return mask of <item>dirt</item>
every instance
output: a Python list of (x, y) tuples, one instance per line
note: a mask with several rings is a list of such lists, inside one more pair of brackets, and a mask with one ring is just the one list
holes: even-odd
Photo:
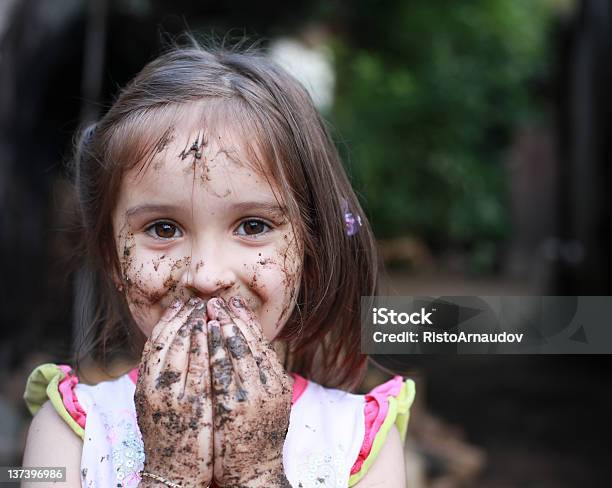
[(249, 351), (249, 347), (237, 326), (232, 327), (234, 335), (227, 339), (227, 345), (228, 349), (232, 356), (236, 359), (242, 359)]
[(176, 371), (165, 370), (160, 373), (156, 381), (156, 386), (159, 390), (159, 388), (166, 388), (180, 380), (181, 374), (180, 372)]

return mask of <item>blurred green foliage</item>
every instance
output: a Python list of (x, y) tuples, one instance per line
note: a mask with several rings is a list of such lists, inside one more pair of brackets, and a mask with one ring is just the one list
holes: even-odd
[(529, 82), (542, 77), (547, 70), (548, 49), (547, 44), (552, 16), (550, 2), (535, 0), (473, 0), (464, 2), (413, 0), (373, 2), (359, 1), (352, 3), (353, 41), (338, 43), (334, 48), (338, 77), (335, 105), (330, 116), (341, 138), (339, 145), (378, 237), (415, 235), (441, 246), (466, 245), (475, 246), (477, 260), (491, 253), (491, 244), (507, 238), (510, 232), (507, 202), (507, 180), (502, 159), (515, 128), (538, 116), (540, 109), (530, 91)]

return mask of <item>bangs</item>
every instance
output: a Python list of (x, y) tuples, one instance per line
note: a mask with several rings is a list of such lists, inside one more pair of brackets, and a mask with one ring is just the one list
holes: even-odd
[[(137, 168), (137, 174), (147, 171), (152, 163), (155, 167), (160, 163), (155, 160), (163, 154), (171, 143), (175, 143), (183, 149), (179, 153), (169, 155), (170, 159), (180, 158), (195, 164), (198, 159), (205, 165), (221, 154), (233, 163), (245, 166), (266, 178), (273, 188), (278, 181), (278, 169), (272, 143), (264, 139), (265, 130), (256, 114), (247, 104), (236, 98), (216, 98), (196, 101), (190, 103), (168, 104), (127, 114), (113, 129), (109, 139), (106, 157), (124, 173)], [(273, 175), (273, 182), (269, 179), (268, 175)]]

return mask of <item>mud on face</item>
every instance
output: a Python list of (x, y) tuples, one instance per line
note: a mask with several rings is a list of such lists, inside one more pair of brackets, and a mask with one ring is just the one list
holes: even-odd
[[(217, 291), (199, 290), (190, 284), (194, 274), (206, 273), (207, 262), (185, 248), (154, 255), (154, 246), (147, 246), (150, 256), (145, 262), (140, 254), (141, 230), (131, 227), (124, 209), (122, 227), (117, 236), (122, 286), (133, 317), (139, 324), (148, 324), (147, 329), (152, 328), (153, 315), (160, 313), (164, 303), (176, 298), (187, 299), (194, 294), (230, 297), (229, 294), (242, 296), (253, 311), (265, 314), (269, 340), (278, 334), (294, 307), (301, 277), (302, 256), (298, 240), (287, 224), (287, 213), (282, 213), (283, 226), (277, 241), (261, 250), (256, 260), (246, 251), (235, 259), (238, 278), (233, 285), (217, 279)], [(232, 202), (268, 197), (271, 192), (282, 209), (278, 191), (273, 188), (274, 182), (250, 162), (245, 161), (247, 157), (243, 145), (231, 131), (208, 132), (194, 120), (184, 124), (177, 122), (166, 129), (157, 141), (153, 157), (145, 167), (140, 168), (134, 181), (123, 187), (124, 194), (138, 190), (138, 177), (147, 191), (146, 198), (169, 202), (187, 201), (191, 192), (192, 217), (196, 209), (200, 214), (198, 222), (206, 221), (201, 217), (213, 199), (219, 206), (223, 201)], [(141, 204), (145, 200), (130, 196), (127, 200)], [(164, 188), (172, 185), (180, 187), (180, 193)], [(205, 218), (215, 218), (214, 211)]]

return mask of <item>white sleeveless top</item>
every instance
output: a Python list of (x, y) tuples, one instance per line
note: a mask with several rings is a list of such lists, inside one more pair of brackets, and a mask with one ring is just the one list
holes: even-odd
[[(405, 434), (409, 408), (414, 396), (414, 383), (397, 376), (365, 395), (358, 395), (323, 387), (294, 374), (295, 381), (289, 427), (283, 450), (283, 462), (286, 476), (293, 487), (312, 488), (345, 488), (358, 482), (372, 463), (391, 425), (396, 423), (403, 439)], [(134, 401), (137, 368), (115, 380), (105, 381), (92, 386), (79, 383), (69, 366), (48, 363), (37, 367), (29, 377), (24, 398), (33, 415), (48, 398), (52, 401), (57, 411), (82, 438), (81, 478), (83, 488), (121, 487), (132, 488), (138, 485), (145, 458), (142, 439), (137, 422)]]

